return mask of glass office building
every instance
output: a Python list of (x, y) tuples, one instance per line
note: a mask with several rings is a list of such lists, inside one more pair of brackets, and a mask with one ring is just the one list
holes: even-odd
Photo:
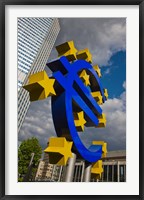
[(22, 85), (26, 84), (28, 80), (28, 76), (31, 74), (42, 71), (45, 67), (51, 51), (53, 47), (60, 29), (60, 27), (59, 22), (57, 18), (18, 18), (18, 133), (20, 129), (30, 104), (29, 97), (29, 93), (25, 90), (22, 87)]

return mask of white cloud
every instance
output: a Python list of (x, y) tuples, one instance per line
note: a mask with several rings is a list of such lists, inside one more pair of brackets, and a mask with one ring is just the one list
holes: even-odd
[[(110, 64), (109, 63), (110, 57), (116, 52), (121, 50), (125, 50), (126, 46), (126, 22), (125, 18), (94, 18), (90, 19), (86, 18), (68, 18), (64, 19), (61, 19), (60, 22), (61, 28), (56, 44), (57, 45), (67, 41), (72, 40), (75, 42), (75, 45), (78, 50), (88, 48), (92, 54), (93, 58), (93, 64), (106, 65)], [(53, 59), (57, 57), (57, 53), (54, 49), (52, 53), (50, 59)]]
[(39, 139), (40, 143), (43, 147), (46, 146), (48, 140), (50, 136), (56, 136), (56, 135), (53, 124), (51, 110), (51, 102), (49, 97), (48, 99), (41, 101), (36, 102), (32, 102), (29, 109), (24, 122), (21, 129), (19, 133), (19, 140), (21, 141), (25, 139), (27, 139), (34, 136), (35, 137), (36, 137)]
[(123, 84), (123, 88), (126, 89), (126, 81), (124, 81)]
[(92, 141), (95, 140), (102, 140), (108, 143), (108, 150), (114, 150), (125, 149), (126, 147), (126, 107), (125, 90), (120, 96), (120, 98), (117, 98), (109, 99), (104, 103), (102, 107), (103, 111), (106, 115), (107, 123), (105, 128), (86, 128), (84, 133), (81, 133), (80, 136), (83, 141), (86, 145), (86, 146), (90, 146)]
[(107, 68), (104, 73), (104, 75), (110, 74), (110, 68)]

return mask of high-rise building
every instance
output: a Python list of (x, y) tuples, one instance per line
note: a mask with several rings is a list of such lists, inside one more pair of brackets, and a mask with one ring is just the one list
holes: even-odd
[(45, 66), (55, 42), (58, 34), (60, 30), (60, 26), (57, 18), (18, 18), (18, 133), (23, 122), (28, 109), (30, 104), (29, 98), (29, 94), (26, 90), (22, 88), (22, 85), (26, 84), (28, 80), (28, 76), (31, 74), (44, 70)]

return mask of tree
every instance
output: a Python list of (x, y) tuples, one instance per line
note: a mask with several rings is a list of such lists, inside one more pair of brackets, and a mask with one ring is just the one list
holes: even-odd
[[(31, 170), (31, 176), (28, 181), (33, 179), (36, 171), (37, 169), (38, 164), (42, 154), (42, 149), (37, 138), (33, 137), (30, 139), (24, 140), (19, 147), (18, 152), (18, 165), (19, 181), (23, 181), (24, 177), (29, 173), (29, 170)], [(29, 168), (30, 160), (31, 162), (32, 153), (34, 153), (34, 155), (32, 163), (31, 168)]]

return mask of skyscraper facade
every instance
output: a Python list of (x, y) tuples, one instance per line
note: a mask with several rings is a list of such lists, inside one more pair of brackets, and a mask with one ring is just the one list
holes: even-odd
[(30, 104), (29, 97), (29, 93), (25, 90), (22, 87), (22, 85), (26, 84), (28, 80), (29, 75), (44, 70), (45, 66), (55, 42), (57, 37), (60, 30), (60, 27), (59, 22), (57, 18), (18, 18), (18, 133), (20, 129)]

